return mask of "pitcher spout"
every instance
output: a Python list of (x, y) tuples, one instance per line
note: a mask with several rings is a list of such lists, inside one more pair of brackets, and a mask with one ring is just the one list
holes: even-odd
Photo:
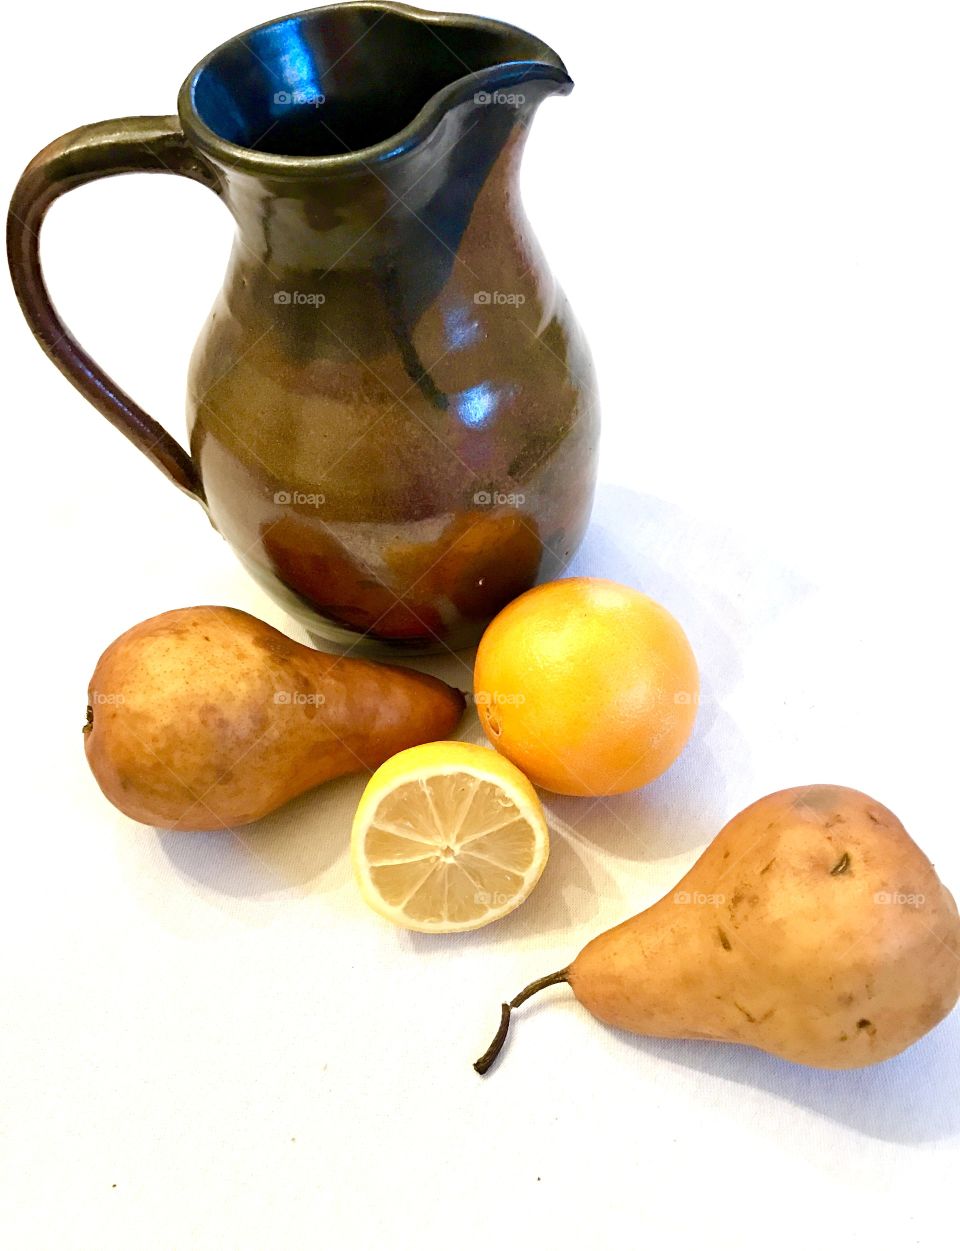
[(273, 178), (353, 174), (399, 159), (428, 141), (450, 113), (462, 107), (500, 105), (522, 111), (535, 107), (546, 95), (569, 92), (573, 84), (560, 57), (546, 44), (523, 30), (492, 19), (423, 10), (385, 0), (350, 0), (262, 24), (220, 46), (197, 65), (180, 90), (179, 109), (184, 131), (216, 167)]

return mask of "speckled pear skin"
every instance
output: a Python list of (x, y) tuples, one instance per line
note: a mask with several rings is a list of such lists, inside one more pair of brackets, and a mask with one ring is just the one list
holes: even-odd
[(950, 1012), (960, 995), (960, 922), (953, 897), (895, 815), (867, 795), (844, 787), (819, 785), (781, 791), (756, 802), (730, 821), (674, 890), (650, 908), (590, 942), (566, 971), (571, 989), (592, 1014), (612, 1026), (645, 1035), (741, 1042), (802, 1064), (831, 1069), (857, 1068), (892, 1057), (919, 1039)]
[(242, 611), (222, 606), (200, 606), (170, 611), (137, 624), (114, 641), (101, 656), (89, 685), (84, 744), (88, 763), (105, 797), (136, 821), (172, 830), (214, 830), (241, 826), (261, 818), (307, 790), (339, 776), (375, 768), (404, 748), (449, 737), (466, 707), (463, 694), (434, 677), (408, 669), (314, 651)]

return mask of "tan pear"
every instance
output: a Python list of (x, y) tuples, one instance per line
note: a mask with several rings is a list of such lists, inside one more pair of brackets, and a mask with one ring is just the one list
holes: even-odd
[(832, 1069), (863, 1067), (896, 1055), (924, 1035), (952, 1009), (960, 994), (960, 921), (954, 899), (894, 814), (864, 793), (838, 786), (816, 785), (781, 791), (752, 804), (727, 824), (676, 888), (652, 907), (589, 942), (569, 967), (534, 983), (503, 1008), (500, 1031), (475, 1068), (485, 1073), (505, 1039), (511, 1009), (545, 986), (565, 981), (593, 1016), (613, 1026), (649, 1036), (706, 1039), (747, 1044), (798, 1063)]
[(227, 607), (196, 607), (167, 612), (134, 626), (109, 646), (100, 659), (89, 686), (85, 749), (90, 766), (104, 794), (118, 809), (138, 821), (168, 829), (206, 830), (233, 827), (254, 821), (316, 785), (344, 774), (373, 769), (399, 750), (424, 742), (449, 737), (464, 710), (464, 694), (435, 678), (401, 668), (321, 653), (298, 643), (246, 613)]

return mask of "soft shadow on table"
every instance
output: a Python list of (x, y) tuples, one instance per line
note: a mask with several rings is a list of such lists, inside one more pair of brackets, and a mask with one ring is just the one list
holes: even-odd
[(798, 574), (758, 548), (746, 548), (747, 536), (723, 529), (668, 502), (618, 486), (599, 487), (590, 527), (569, 574), (606, 577), (632, 585), (666, 606), (685, 628), (695, 651), (706, 690), (702, 694), (697, 731), (701, 735), (711, 730), (718, 703), (744, 676), (742, 657), (752, 640), (808, 595), (811, 588)]
[[(726, 693), (742, 676), (741, 658), (752, 638), (805, 597), (809, 589), (800, 577), (758, 552), (743, 552), (737, 537), (715, 531), (666, 503), (619, 488), (607, 488), (599, 495), (593, 521), (574, 571), (602, 575), (633, 584), (667, 605), (687, 629), (700, 663), (703, 685), (700, 713), (692, 741), (675, 769), (638, 794), (611, 800), (587, 817), (577, 817), (576, 801), (549, 801), (578, 835), (621, 857), (629, 854), (631, 842), (621, 825), (636, 825), (636, 859), (672, 855), (687, 848), (682, 829), (694, 831), (694, 841), (706, 843), (721, 826), (711, 815), (712, 829), (704, 825), (703, 812), (729, 817), (724, 778), (735, 774), (750, 751), (721, 707)], [(791, 1064), (742, 1046), (695, 1041), (644, 1039), (620, 1032), (621, 1043), (667, 1063), (756, 1088), (876, 1138), (905, 1143), (941, 1139), (960, 1133), (960, 1106), (944, 1095), (953, 1085), (952, 1058), (960, 1048), (960, 1014), (955, 1013), (935, 1031), (900, 1056), (875, 1067), (849, 1071), (822, 1071)], [(705, 762), (699, 758), (706, 737), (723, 748), (722, 760)], [(670, 793), (676, 769), (683, 770), (683, 794)], [(623, 519), (632, 519), (628, 534)]]
[(639, 864), (671, 859), (700, 847), (721, 828), (710, 813), (723, 810), (718, 800), (726, 791), (714, 753), (695, 736), (688, 746), (683, 768), (679, 765), (641, 790), (617, 796), (595, 798), (555, 795), (544, 791), (540, 793), (551, 830), (574, 844), (583, 844), (602, 853)]
[[(742, 550), (741, 540), (660, 500), (617, 486), (600, 486), (589, 531), (569, 574), (606, 577), (635, 586), (667, 606), (678, 617), (690, 637), (701, 669), (701, 694), (695, 731), (681, 758), (666, 774), (638, 792), (598, 799), (541, 794), (552, 831), (551, 856), (543, 878), (524, 906), (489, 928), (444, 939), (407, 934), (402, 941), (426, 954), (448, 946), (473, 948), (569, 930), (576, 947), (605, 900), (622, 898), (625, 917), (654, 901), (663, 888), (662, 875), (644, 871), (644, 866), (685, 856), (692, 862), (695, 851), (709, 841), (743, 799), (730, 797), (727, 776), (741, 774), (750, 749), (722, 705), (728, 692), (742, 678), (741, 650), (750, 638), (806, 594), (806, 588), (790, 571)], [(439, 671), (448, 681), (458, 681), (453, 672)], [(701, 571), (710, 570), (708, 585)], [(651, 894), (654, 879), (661, 885)]]
[[(571, 797), (539, 791), (551, 834), (550, 855), (544, 874), (523, 906), (488, 928), (445, 936), (398, 932), (399, 942), (426, 955), (452, 949), (476, 949), (527, 938), (567, 933), (582, 940), (604, 903), (622, 897), (624, 917), (653, 902), (660, 892), (651, 888), (658, 876), (646, 871), (643, 866), (689, 853), (689, 859), (720, 828), (701, 792), (724, 793), (715, 758), (707, 746), (694, 740), (688, 748), (688, 769), (675, 769), (642, 790), (611, 798)], [(462, 726), (460, 737), (482, 743), (484, 738), (473, 712)]]
[(584, 921), (595, 913), (598, 899), (605, 893), (617, 892), (615, 880), (603, 867), (587, 863), (573, 842), (554, 832), (551, 841), (550, 857), (541, 879), (527, 901), (519, 908), (491, 926), (458, 934), (430, 935), (398, 930), (397, 941), (401, 946), (426, 958), (448, 954), (452, 951), (471, 950), (521, 941), (533, 935), (552, 940), (565, 933), (575, 934)]
[(154, 831), (161, 850), (177, 872), (203, 889), (236, 898), (255, 898), (290, 890), (302, 894), (314, 889), (324, 872), (348, 851), (350, 823), (366, 779), (354, 776), (338, 779), (300, 797), (260, 821), (233, 831), (193, 832)]
[[(642, 900), (649, 885), (643, 874), (643, 864), (684, 855), (708, 841), (729, 814), (725, 774), (747, 758), (750, 750), (723, 709), (723, 697), (741, 676), (740, 641), (804, 593), (786, 570), (762, 568), (746, 579), (742, 571), (753, 568), (754, 558), (738, 549), (739, 539), (660, 500), (618, 487), (600, 486), (590, 529), (569, 574), (605, 576), (633, 585), (665, 603), (684, 624), (698, 657), (703, 680), (694, 736), (679, 762), (664, 776), (638, 792), (598, 800), (542, 795), (553, 832), (551, 860), (539, 885), (525, 906), (487, 931), (451, 937), (450, 942), (480, 945), (521, 935), (544, 934), (589, 924), (603, 896), (620, 896), (617, 861), (626, 861), (637, 881), (622, 883), (628, 900)], [(261, 821), (231, 833), (156, 833), (159, 848), (176, 871), (201, 889), (236, 898), (260, 898), (288, 890), (313, 891), (329, 867), (347, 855), (350, 826), (366, 777), (347, 777), (326, 784)], [(415, 658), (410, 667), (430, 672), (469, 692), (474, 652)], [(473, 709), (468, 710), (457, 737), (483, 742)], [(705, 587), (697, 571), (711, 570), (710, 585)], [(715, 744), (722, 744), (723, 759), (717, 758)]]
[(874, 1138), (899, 1143), (921, 1143), (960, 1135), (960, 1105), (949, 1096), (955, 1084), (955, 1057), (960, 1049), (960, 1014), (956, 1011), (934, 1030), (899, 1056), (869, 1068), (854, 1070), (821, 1070), (782, 1061), (747, 1046), (689, 1040), (651, 1039), (618, 1032), (616, 1037), (625, 1045), (675, 1067), (683, 1067), (729, 1082), (762, 1090), (781, 1099)]

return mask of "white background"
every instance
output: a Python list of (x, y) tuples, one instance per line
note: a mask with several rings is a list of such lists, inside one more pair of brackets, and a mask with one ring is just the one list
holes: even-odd
[[(98, 793), (81, 751), (86, 683), (101, 649), (130, 624), (164, 609), (203, 602), (239, 605), (303, 637), (256, 589), (200, 514), (69, 388), (39, 352), (5, 289), (5, 854), (0, 882), (0, 1181), (4, 1245), (19, 1250), (501, 1247), (932, 1247), (954, 1218), (960, 1120), (959, 1014), (906, 1054), (871, 1071), (820, 1074), (733, 1046), (636, 1040), (598, 1027), (561, 987), (525, 1008), (500, 1067), (482, 1082), (470, 1065), (489, 1040), (502, 998), (568, 961), (587, 939), (668, 891), (729, 815), (779, 786), (830, 780), (865, 789), (894, 809), (956, 890), (960, 885), (957, 803), (956, 425), (960, 400), (960, 20), (953, 4), (489, 1), (485, 12), (530, 28), (561, 52), (578, 84), (571, 98), (548, 100), (535, 123), (523, 170), (527, 210), (594, 346), (606, 417), (597, 511), (573, 571), (626, 580), (659, 598), (683, 621), (703, 665), (704, 701), (695, 737), (678, 766), (645, 792), (602, 803), (547, 799), (554, 833), (552, 862), (531, 901), (504, 922), (470, 936), (434, 939), (397, 932), (364, 908), (349, 876), (347, 831), (362, 779), (337, 781), (237, 837), (163, 834), (124, 819)], [(108, 179), (55, 205), (42, 240), (48, 280), (68, 324), (122, 384), (180, 437), (187, 356), (221, 279), (233, 227), (218, 199), (183, 179)], [(34, 151), (73, 125), (126, 113), (172, 113), (180, 80), (209, 47), (273, 13), (261, 3), (49, 3), (6, 14), (5, 192)], [(425, 666), (465, 686), (468, 672), (449, 657)]]

